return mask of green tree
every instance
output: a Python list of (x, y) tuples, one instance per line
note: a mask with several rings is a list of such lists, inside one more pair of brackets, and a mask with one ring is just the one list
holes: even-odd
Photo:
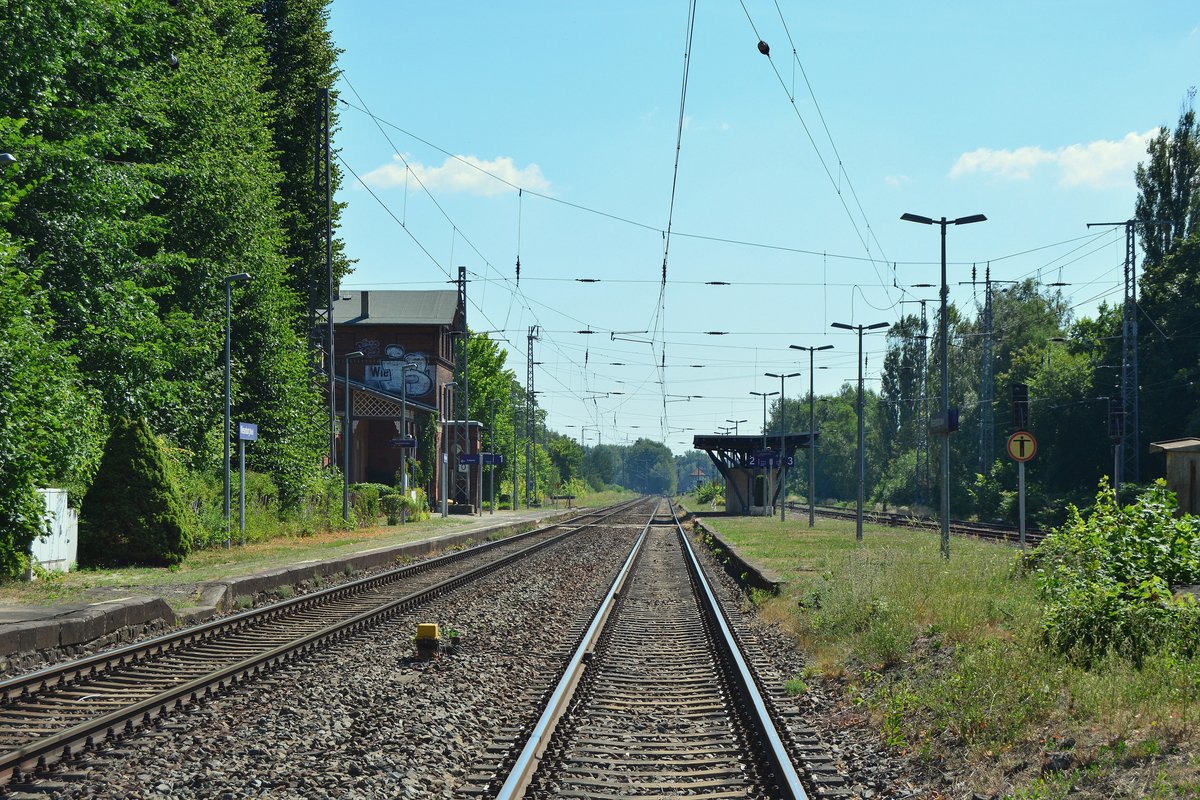
[(181, 562), (190, 550), (192, 534), (188, 512), (175, 485), (163, 451), (145, 419), (120, 418), (116, 423), (104, 451), (97, 474), (82, 504), (79, 556), (81, 563), (93, 565), (137, 565), (168, 566)]
[[(328, 289), (325, 244), (326, 204), (324, 188), (314, 183), (314, 168), (320, 147), (316, 91), (318, 87), (331, 88), (336, 76), (336, 59), (340, 52), (333, 44), (329, 26), (329, 0), (262, 0), (254, 5), (263, 22), (263, 37), (269, 71), (264, 85), (273, 110), (270, 124), (282, 176), (280, 212), (286, 235), (286, 254), (289, 262), (288, 285), (309, 312), (296, 317), (299, 335), (311, 335), (311, 310), (325, 306)], [(332, 203), (334, 281), (337, 286), (351, 267), (337, 233), (344, 203)], [(335, 196), (342, 184), (342, 171), (336, 157), (331, 162), (331, 191)], [(331, 135), (337, 131), (338, 107), (335, 96), (331, 96), (330, 109)]]
[(1151, 324), (1143, 317), (1140, 326), (1140, 420), (1144, 442), (1200, 434), (1200, 389), (1195, 378), (1200, 377), (1200, 186), (1200, 132), (1193, 109), (1183, 112), (1173, 132), (1164, 127), (1148, 146), (1148, 161), (1138, 165), (1136, 176), (1139, 191), (1136, 208), (1137, 230), (1145, 253), (1139, 307)]

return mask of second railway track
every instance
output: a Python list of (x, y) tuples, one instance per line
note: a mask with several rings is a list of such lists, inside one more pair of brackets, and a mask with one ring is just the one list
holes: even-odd
[(267, 607), (8, 680), (0, 683), (0, 779), (20, 779), (87, 747), (195, 701), (215, 689), (221, 689), (384, 620), (397, 613), (545, 547), (585, 527), (649, 514), (644, 501), (585, 515), (570, 521), (416, 564)]

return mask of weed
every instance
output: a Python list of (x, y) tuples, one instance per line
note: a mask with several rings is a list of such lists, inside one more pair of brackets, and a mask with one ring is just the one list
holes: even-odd
[(786, 692), (789, 696), (796, 696), (805, 694), (809, 691), (809, 687), (806, 682), (798, 676), (785, 681), (784, 687)]
[(249, 609), (254, 605), (252, 596), (248, 595), (239, 595), (235, 598), (234, 605), (235, 609), (240, 611)]
[(279, 587), (276, 592), (279, 598), (285, 600), (290, 599), (296, 596), (296, 592), (295, 587), (289, 584), (286, 584)]

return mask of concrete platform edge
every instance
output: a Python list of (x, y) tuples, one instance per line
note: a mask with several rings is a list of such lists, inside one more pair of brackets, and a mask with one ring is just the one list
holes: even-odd
[(757, 589), (774, 594), (780, 593), (787, 584), (771, 571), (758, 565), (738, 551), (736, 547), (721, 538), (719, 533), (704, 523), (702, 519), (689, 512), (681, 517), (681, 521), (686, 520), (693, 522), (696, 530), (708, 538), (710, 550), (718, 561), (722, 563), (727, 573), (743, 587)]
[(0, 660), (6, 662), (23, 654), (63, 651), (71, 653), (101, 639), (114, 636), (129, 628), (169, 627), (199, 624), (234, 608), (239, 597), (260, 595), (283, 587), (350, 571), (357, 572), (381, 567), (402, 559), (417, 558), (448, 549), (514, 533), (578, 514), (580, 509), (550, 511), (542, 518), (503, 523), (418, 541), (383, 547), (339, 557), (272, 569), (235, 578), (204, 584), (197, 605), (176, 611), (161, 597), (141, 596), (95, 603), (85, 608), (42, 619), (0, 625)]

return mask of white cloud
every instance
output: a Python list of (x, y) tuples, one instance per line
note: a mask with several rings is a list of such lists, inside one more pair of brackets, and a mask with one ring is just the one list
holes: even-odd
[(884, 182), (889, 186), (894, 188), (902, 186), (911, 182), (911, 178), (906, 175), (888, 175), (884, 177)]
[(1011, 150), (996, 150), (982, 148), (961, 155), (950, 171), (951, 178), (958, 178), (981, 172), (1005, 180), (1029, 180), (1035, 169), (1044, 165), (1057, 166), (1059, 183), (1068, 186), (1086, 186), (1096, 188), (1119, 186), (1131, 182), (1137, 162), (1145, 158), (1147, 141), (1159, 133), (1158, 127), (1141, 134), (1131, 132), (1118, 141), (1101, 140), (1080, 144), (1074, 144), (1054, 150), (1046, 150), (1036, 146), (1029, 146)]
[[(427, 166), (408, 159), (408, 165), (413, 175), (431, 191), (460, 192), (488, 196), (514, 191), (514, 186), (541, 192), (549, 192), (550, 186), (536, 163), (522, 168), (517, 167), (511, 158), (502, 156), (489, 161), (468, 155), (448, 157), (440, 166)], [(381, 188), (390, 188), (404, 185), (407, 177), (404, 159), (394, 155), (392, 162), (379, 167), (364, 175), (363, 180), (369, 185)]]

